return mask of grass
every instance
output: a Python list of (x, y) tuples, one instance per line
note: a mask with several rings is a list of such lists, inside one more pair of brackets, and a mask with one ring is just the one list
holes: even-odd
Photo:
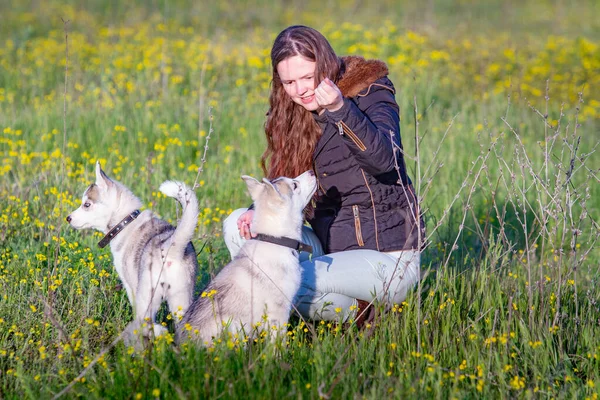
[[(600, 312), (598, 232), (600, 205), (598, 138), (600, 63), (597, 3), (579, 1), (568, 7), (552, 2), (428, 2), (424, 9), (408, 3), (383, 2), (377, 7), (306, 2), (276, 3), (257, 1), (225, 7), (183, 2), (87, 2), (84, 6), (69, 1), (36, 3), (10, 2), (0, 8), (5, 18), (0, 29), (0, 303), (0, 398), (51, 398), (67, 388), (66, 397), (105, 398), (205, 398), (209, 397), (386, 398), (424, 397), (455, 398), (503, 397), (597, 398), (600, 391)], [(154, 211), (175, 222), (178, 209), (156, 190), (161, 182), (172, 177), (191, 183), (198, 177), (201, 212), (195, 242), (201, 267), (198, 290), (229, 260), (220, 235), (222, 219), (233, 209), (249, 203), (240, 174), (261, 175), (258, 161), (265, 144), (263, 130), (269, 84), (268, 48), (277, 32), (289, 23), (307, 23), (323, 31), (339, 54), (359, 54), (386, 60), (398, 92), (403, 140), (411, 174), (423, 197), (429, 242), (422, 259), (426, 277), (401, 305), (379, 306), (375, 321), (366, 329), (293, 319), (287, 331), (273, 344), (259, 340), (244, 347), (243, 338), (225, 337), (211, 349), (172, 344), (171, 336), (154, 341), (142, 354), (134, 354), (121, 343), (111, 346), (131, 317), (131, 309), (112, 266), (110, 252), (97, 248), (99, 233), (71, 231), (64, 220), (93, 176), (93, 164), (99, 158), (108, 173), (128, 186)], [(61, 17), (69, 20), (67, 41)], [(212, 135), (202, 164), (207, 134)], [(68, 43), (68, 80), (64, 82)], [(326, 15), (339, 16), (334, 24)]]

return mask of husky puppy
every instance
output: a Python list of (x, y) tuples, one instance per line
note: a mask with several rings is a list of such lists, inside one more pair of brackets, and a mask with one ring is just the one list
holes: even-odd
[(141, 201), (128, 189), (120, 183), (107, 177), (97, 161), (96, 166), (96, 182), (88, 187), (83, 195), (81, 206), (65, 218), (74, 229), (97, 229), (106, 235), (98, 245), (104, 248), (109, 242), (115, 268), (125, 288), (134, 312), (134, 319), (127, 327), (126, 343), (136, 344), (137, 333), (149, 336), (149, 326), (157, 336), (167, 330), (153, 321), (163, 299), (167, 301), (171, 313), (182, 316), (187, 310), (192, 300), (198, 265), (194, 248), (191, 242), (197, 223), (198, 213), (198, 203), (194, 192), (183, 183), (171, 181), (164, 182), (160, 187), (160, 191), (166, 195), (177, 199), (184, 209), (177, 229), (159, 218), (149, 210), (140, 211)]
[(210, 345), (213, 339), (225, 331), (252, 337), (259, 331), (268, 330), (273, 326), (280, 327), (287, 323), (292, 307), (292, 302), (300, 287), (301, 273), (298, 257), (298, 250), (303, 250), (308, 246), (301, 244), (303, 219), (303, 210), (310, 200), (316, 189), (316, 179), (312, 171), (308, 171), (293, 179), (287, 178), (278, 178), (272, 181), (265, 179), (261, 182), (249, 176), (242, 176), (254, 203), (255, 211), (250, 230), (258, 236), (246, 241), (235, 258), (220, 271), (204, 290), (204, 294), (196, 299), (180, 322), (177, 330), (178, 338), (188, 338), (202, 344)]

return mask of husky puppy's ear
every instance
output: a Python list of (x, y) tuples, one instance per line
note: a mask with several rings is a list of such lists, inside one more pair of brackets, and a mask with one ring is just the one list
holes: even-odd
[(240, 177), (245, 181), (249, 193), (254, 202), (256, 199), (263, 190), (264, 188), (263, 184), (251, 176), (244, 175)]
[(264, 186), (266, 189), (271, 191), (278, 196), (281, 197), (281, 194), (277, 188), (273, 185), (271, 181), (266, 178), (263, 178)]
[(102, 169), (99, 160), (98, 162), (97, 160), (95, 172), (96, 170), (96, 185), (103, 189), (107, 189), (109, 187), (113, 184), (112, 180), (106, 175)]

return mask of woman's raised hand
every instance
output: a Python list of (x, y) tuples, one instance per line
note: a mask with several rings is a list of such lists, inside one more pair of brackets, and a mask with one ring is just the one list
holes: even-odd
[(250, 226), (253, 218), (254, 210), (247, 210), (238, 218), (237, 223), (238, 229), (241, 236), (248, 240), (252, 238), (253, 236), (250, 229)]
[(343, 105), (343, 98), (342, 94), (340, 90), (329, 78), (325, 78), (317, 87), (314, 91), (316, 100), (318, 105), (323, 108), (331, 112), (339, 110)]

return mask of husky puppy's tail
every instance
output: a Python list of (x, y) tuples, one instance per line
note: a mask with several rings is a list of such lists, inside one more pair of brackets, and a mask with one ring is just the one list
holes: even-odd
[(172, 246), (170, 250), (176, 254), (183, 254), (188, 244), (192, 238), (197, 224), (199, 212), (198, 209), (198, 201), (195, 192), (182, 182), (174, 181), (164, 181), (158, 189), (167, 196), (177, 199), (182, 206), (183, 212), (180, 220), (172, 237)]

